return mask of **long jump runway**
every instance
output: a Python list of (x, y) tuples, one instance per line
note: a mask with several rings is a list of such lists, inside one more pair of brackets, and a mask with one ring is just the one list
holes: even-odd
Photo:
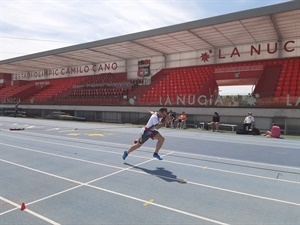
[(193, 225), (211, 224), (262, 225), (300, 225), (300, 139), (268, 139), (262, 136), (250, 136), (202, 131), (194, 129), (182, 130), (163, 128), (159, 131), (166, 139), (160, 153), (164, 159), (160, 161), (152, 157), (156, 141), (150, 140), (143, 146), (123, 160), (122, 155), (139, 135), (140, 127), (128, 124), (111, 124), (0, 117), (0, 225), (37, 225), (41, 224), (98, 225), (136, 224), (141, 225), (168, 224)]

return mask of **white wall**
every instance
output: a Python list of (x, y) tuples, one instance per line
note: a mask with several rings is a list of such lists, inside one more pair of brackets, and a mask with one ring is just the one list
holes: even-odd
[[(200, 65), (204, 65), (239, 62), (258, 60), (281, 58), (294, 57), (300, 56), (300, 39), (286, 39), (280, 43), (276, 41), (270, 41), (266, 42), (231, 46), (222, 47), (214, 49), (206, 49), (194, 51), (169, 54), (164, 58), (163, 56), (150, 57), (128, 60), (127, 65), (128, 78), (137, 78), (138, 62), (140, 60), (151, 59), (151, 71), (161, 67), (170, 68), (183, 67)], [(207, 55), (209, 59), (205, 60), (201, 57), (204, 55)]]
[(27, 81), (39, 80), (52, 79), (72, 77), (83, 76), (91, 76), (96, 74), (111, 73), (118, 73), (125, 72), (126, 68), (125, 61), (115, 61), (113, 62), (102, 63), (83, 65), (75, 66), (58, 68), (42, 70), (39, 71), (18, 73), (12, 75), (12, 80), (29, 80)]

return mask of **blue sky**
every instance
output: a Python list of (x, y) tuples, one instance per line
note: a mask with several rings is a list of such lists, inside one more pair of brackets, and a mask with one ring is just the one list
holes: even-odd
[(43, 0), (0, 0), (0, 33), (0, 60), (11, 58), (33, 53), (54, 49), (77, 44), (109, 38), (123, 35), (177, 24), (211, 17), (249, 9), (285, 2), (288, 0), (177, 0), (173, 1), (159, 0), (120, 0), (116, 1), (112, 0)]

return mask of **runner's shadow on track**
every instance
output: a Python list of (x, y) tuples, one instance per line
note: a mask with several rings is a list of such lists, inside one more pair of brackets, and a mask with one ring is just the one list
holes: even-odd
[(182, 184), (184, 183), (188, 183), (183, 179), (178, 179), (177, 176), (170, 171), (165, 169), (164, 167), (156, 167), (156, 169), (155, 170), (151, 170), (141, 167), (132, 165), (128, 163), (123, 163), (126, 165), (131, 167), (142, 171), (148, 174), (153, 175), (159, 178), (160, 178), (165, 181), (170, 182), (177, 182)]

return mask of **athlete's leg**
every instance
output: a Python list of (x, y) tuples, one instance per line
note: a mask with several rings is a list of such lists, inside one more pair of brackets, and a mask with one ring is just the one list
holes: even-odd
[(137, 149), (143, 145), (138, 142), (137, 143), (133, 145), (128, 149), (127, 154), (129, 154), (133, 151)]
[(165, 138), (160, 135), (162, 134), (158, 133), (152, 138), (154, 139), (158, 140), (157, 141), (155, 152), (156, 153), (158, 153), (164, 142)]
[(125, 160), (129, 154), (130, 153), (135, 150), (139, 148), (142, 144), (141, 144), (138, 142), (136, 143), (130, 147), (126, 152), (125, 150), (122, 157), (124, 161)]
[(141, 136), (137, 142), (135, 142), (135, 144), (130, 147), (126, 152), (125, 150), (122, 157), (124, 161), (128, 155), (132, 152), (141, 147), (143, 144), (144, 143), (148, 140), (151, 135), (150, 133), (146, 133), (146, 132), (142, 135)]

